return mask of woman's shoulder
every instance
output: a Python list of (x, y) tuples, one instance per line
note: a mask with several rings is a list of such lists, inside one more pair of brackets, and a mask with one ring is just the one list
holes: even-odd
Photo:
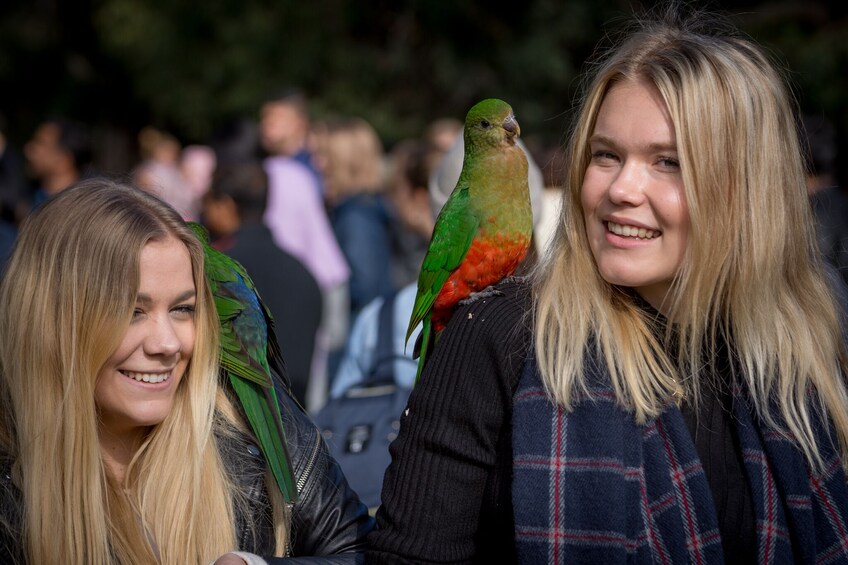
[(471, 367), (481, 368), (480, 373), (491, 373), (485, 367), (496, 369), (504, 383), (513, 388), (532, 342), (532, 290), (528, 278), (511, 277), (498, 284), (461, 301), (440, 337), (434, 352), (433, 364), (455, 365), (457, 360)]
[(484, 334), (496, 339), (512, 340), (529, 337), (532, 325), (532, 288), (528, 278), (512, 276), (495, 285), (473, 294), (467, 299), (460, 301), (448, 325), (462, 326), (466, 329)]

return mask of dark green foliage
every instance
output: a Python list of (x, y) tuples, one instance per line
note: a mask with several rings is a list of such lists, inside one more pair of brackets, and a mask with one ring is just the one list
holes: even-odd
[[(578, 73), (604, 33), (640, 4), (628, 1), (552, 0), (461, 2), (454, 0), (311, 0), (213, 0), (200, 4), (187, 0), (97, 0), (33, 2), (6, 0), (0, 6), (0, 112), (6, 115), (13, 138), (24, 141), (41, 117), (60, 112), (93, 123), (134, 132), (148, 123), (169, 129), (184, 141), (202, 141), (224, 121), (236, 117), (256, 117), (259, 103), (269, 91), (285, 86), (300, 86), (310, 95), (315, 115), (341, 114), (358, 115), (373, 123), (388, 146), (403, 137), (419, 135), (430, 120), (444, 116), (460, 118), (474, 101), (490, 97), (506, 98), (516, 109), (529, 147), (560, 144), (576, 93)], [(734, 21), (786, 60), (805, 110), (833, 118), (842, 132), (848, 130), (848, 40), (848, 8), (837, 2), (736, 1), (702, 3), (738, 14)]]

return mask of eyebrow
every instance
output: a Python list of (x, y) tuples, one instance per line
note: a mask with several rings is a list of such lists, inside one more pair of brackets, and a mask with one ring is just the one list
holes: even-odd
[[(652, 143), (647, 146), (648, 152), (677, 152), (677, 147), (676, 143)], [(599, 143), (610, 146), (614, 148), (618, 148), (618, 143), (613, 139), (603, 135), (592, 135), (589, 140), (589, 143)]]
[[(187, 290), (177, 296), (174, 302), (181, 302), (196, 296), (196, 291), (192, 289), (193, 290)], [(142, 293), (138, 293), (136, 297), (136, 302), (147, 304), (151, 303), (153, 301), (149, 294)]]

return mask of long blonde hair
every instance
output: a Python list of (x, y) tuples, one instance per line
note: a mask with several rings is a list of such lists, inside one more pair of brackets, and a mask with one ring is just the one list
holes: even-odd
[[(606, 56), (588, 86), (567, 149), (567, 179), (561, 215), (553, 244), (537, 273), (535, 347), (541, 374), (552, 399), (570, 409), (586, 386), (583, 356), (599, 354), (606, 362), (617, 400), (641, 421), (659, 415), (673, 399), (685, 396), (697, 403), (700, 367), (715, 361), (722, 336), (730, 338), (740, 374), (735, 376), (747, 387), (756, 411), (768, 424), (790, 432), (812, 465), (820, 464), (813, 427), (814, 412), (826, 413), (833, 421), (843, 455), (848, 455), (848, 404), (842, 376), (846, 366), (836, 300), (828, 286), (815, 241), (813, 223), (806, 195), (802, 159), (791, 99), (783, 79), (757, 45), (743, 38), (702, 31), (697, 18), (682, 22), (671, 13), (661, 21), (646, 22)], [(589, 142), (604, 95), (618, 81), (638, 81), (655, 86), (667, 105), (675, 130), (690, 219), (688, 249), (663, 306), (675, 331), (658, 332), (655, 321), (636, 305), (629, 291), (609, 284), (600, 277), (589, 248), (580, 201), (581, 185), (590, 159)]]
[[(154, 562), (177, 564), (206, 562), (236, 547), (235, 507), (240, 499), (223, 466), (212, 426), (222, 426), (219, 407), (231, 417), (229, 427), (242, 427), (217, 384), (218, 336), (214, 305), (203, 275), (203, 249), (176, 212), (156, 198), (130, 186), (103, 179), (91, 179), (66, 190), (27, 218), (0, 289), (0, 399), (4, 413), (0, 421), (2, 448), (15, 462), (15, 476), (23, 496), (23, 537), (27, 562), (104, 564)], [(125, 334), (135, 304), (141, 251), (148, 241), (177, 237), (189, 251), (197, 294), (195, 320), (196, 340), (191, 361), (176, 393), (171, 413), (148, 433), (138, 449), (121, 485), (109, 477), (102, 463), (94, 391), (97, 374)]]

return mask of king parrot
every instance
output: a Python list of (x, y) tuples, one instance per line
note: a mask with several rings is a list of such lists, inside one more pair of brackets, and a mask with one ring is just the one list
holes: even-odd
[(417, 292), (406, 336), (407, 341), (419, 322), (423, 321), (420, 346), (415, 344), (420, 356), (416, 379), (420, 377), (426, 358), (451, 316), (458, 302), (510, 276), (525, 257), (531, 241), (532, 217), (528, 184), (528, 163), (524, 152), (515, 142), (521, 130), (509, 104), (499, 99), (486, 99), (473, 106), (467, 114), (464, 125), (464, 157), (462, 169), (456, 185), (437, 218), (429, 246), (423, 261), (417, 284)]
[(273, 321), (267, 308), (261, 300), (252, 281), (241, 264), (209, 245), (207, 230), (203, 226), (189, 221), (190, 226), (204, 246), (204, 266), (207, 282), (213, 296), (219, 322), (220, 346), (220, 364), (240, 402), (274, 478), (286, 502), (295, 502), (297, 493), (294, 486), (291, 462), (287, 449), (280, 410), (272, 380), (272, 368), (285, 382), (287, 373), (273, 329)]

